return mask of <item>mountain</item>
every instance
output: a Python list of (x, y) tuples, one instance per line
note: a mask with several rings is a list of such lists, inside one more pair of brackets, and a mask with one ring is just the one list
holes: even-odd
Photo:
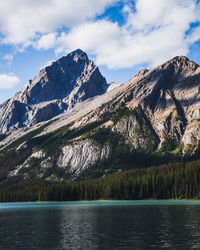
[[(104, 94), (107, 85), (105, 80), (94, 65), (95, 74), (89, 74), (91, 81), (87, 81), (89, 91), (83, 90), (83, 82), (76, 80), (77, 89), (73, 88), (70, 93), (55, 90), (51, 94), (37, 95), (40, 91), (31, 91), (26, 87), (12, 99), (5, 103), (1, 107), (9, 107), (7, 103), (20, 99), (20, 103), (35, 109), (43, 103), (49, 102), (51, 103), (60, 101), (57, 97), (62, 95), (62, 102), (68, 107), (64, 113), (57, 113), (50, 107), (53, 118), (35, 125), (32, 118), (26, 119), (32, 127), (27, 127), (16, 130), (9, 135), (2, 134), (0, 145), (0, 183), (12, 182), (23, 179), (41, 179), (51, 181), (68, 182), (99, 177), (130, 169), (147, 167), (175, 161), (185, 161), (199, 158), (200, 140), (200, 69), (199, 65), (183, 56), (178, 56), (157, 67), (150, 70), (144, 69), (127, 82)], [(87, 79), (85, 70), (90, 64), (85, 53), (77, 51), (58, 61), (63, 60), (68, 62), (69, 58), (78, 58), (81, 71), (76, 70)], [(34, 79), (29, 85), (33, 89), (37, 84), (37, 89), (43, 89), (43, 81), (38, 79), (43, 79), (40, 72), (39, 77)], [(50, 86), (55, 86), (55, 80), (44, 82)], [(94, 85), (95, 91), (91, 93), (89, 87)], [(83, 79), (77, 74), (73, 73), (76, 79)], [(54, 79), (56, 74), (52, 74), (48, 79)], [(74, 92), (83, 94), (77, 94), (80, 98), (76, 99)], [(6, 124), (3, 117), (0, 124)], [(71, 100), (77, 100), (76, 106)], [(82, 69), (81, 60), (85, 63)], [(61, 68), (57, 62), (55, 67)], [(56, 79), (60, 76), (61, 69)], [(14, 115), (11, 108), (10, 114)], [(74, 62), (75, 68), (78, 62)], [(25, 121), (22, 125), (27, 126)]]
[(25, 87), (12, 98), (4, 103), (0, 106), (0, 131), (3, 133), (9, 132), (17, 129), (23, 127), (31, 126), (39, 122), (48, 120), (60, 114), (73, 107), (77, 104), (89, 98), (105, 93), (108, 86), (105, 79), (91, 60), (88, 59), (87, 54), (79, 49), (63, 57), (49, 66), (41, 70), (37, 76), (26, 84)]
[(200, 67), (196, 63), (191, 61), (187, 57), (179, 56), (149, 71), (145, 69), (141, 71), (134, 77), (127, 82), (117, 96), (112, 104), (119, 103), (124, 103), (130, 110), (138, 109), (143, 116), (152, 132), (155, 136), (158, 146), (161, 146), (162, 142), (167, 146), (168, 140), (177, 144), (180, 142), (184, 145), (189, 144), (194, 144), (200, 140), (199, 127), (200, 109), (199, 111), (200, 91)]

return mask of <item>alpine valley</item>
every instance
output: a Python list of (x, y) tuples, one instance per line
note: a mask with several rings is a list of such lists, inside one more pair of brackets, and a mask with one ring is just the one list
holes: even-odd
[(49, 66), (41, 70), (37, 76), (26, 84), (23, 89), (12, 98), (0, 105), (0, 201), (55, 200), (110, 199), (183, 198), (194, 198), (200, 195), (200, 94), (200, 66), (183, 56), (178, 56), (151, 70), (144, 69), (124, 84), (108, 83), (95, 65), (82, 50), (78, 49), (63, 57)]

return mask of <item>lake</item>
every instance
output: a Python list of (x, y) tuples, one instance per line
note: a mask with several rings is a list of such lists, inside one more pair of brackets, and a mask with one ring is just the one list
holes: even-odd
[(37, 203), (0, 203), (0, 249), (55, 249), (134, 249), (138, 250), (143, 249), (176, 249), (180, 250), (187, 249), (200, 249), (200, 201), (176, 201), (171, 200), (165, 201), (150, 200), (148, 201), (102, 201), (80, 202), (59, 202)]

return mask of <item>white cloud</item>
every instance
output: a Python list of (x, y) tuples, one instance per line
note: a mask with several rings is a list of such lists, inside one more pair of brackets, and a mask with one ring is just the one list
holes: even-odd
[(198, 27), (193, 29), (191, 33), (188, 37), (187, 39), (188, 43), (193, 43), (199, 40), (200, 40), (200, 26)]
[(120, 41), (126, 37), (122, 30), (118, 27), (117, 23), (112, 23), (108, 21), (102, 20), (103, 21), (85, 23), (80, 25), (73, 28), (69, 34), (61, 33), (61, 35), (57, 37), (56, 45), (57, 47), (57, 52), (62, 52), (68, 50), (72, 50), (78, 48), (88, 51), (94, 54), (101, 54), (101, 52), (106, 53), (106, 49), (109, 54), (109, 50), (113, 48), (113, 46), (118, 46)]
[(70, 27), (76, 24), (79, 24), (89, 18), (93, 18), (98, 14), (102, 13), (107, 6), (112, 3), (118, 0), (73, 0), (74, 1), (68, 0), (20, 0), (16, 1), (10, 0), (0, 1), (0, 32), (4, 35), (3, 42), (6, 43), (17, 44), (22, 43), (25, 47), (32, 43), (31, 39), (36, 39), (38, 34), (51, 32), (59, 28), (66, 27)]
[(19, 84), (20, 81), (18, 77), (12, 73), (8, 73), (10, 74), (0, 74), (0, 89), (10, 89), (14, 87), (18, 84)]
[(1, 58), (7, 61), (7, 64), (12, 64), (12, 62), (14, 58), (15, 57), (11, 54), (7, 54), (5, 55)]
[(42, 35), (35, 45), (36, 49), (49, 49), (55, 46), (56, 40), (56, 33), (51, 33), (43, 35)]
[[(46, 49), (54, 48), (56, 54), (70, 51), (79, 48), (83, 49), (96, 57), (96, 63), (106, 65), (110, 68), (125, 68), (140, 64), (148, 64), (152, 66), (157, 65), (177, 55), (187, 55), (190, 45), (200, 39), (200, 27), (198, 26), (191, 31), (190, 24), (200, 21), (200, 3), (195, 0), (136, 0), (134, 6), (134, 1), (124, 1), (123, 13), (126, 18), (125, 24), (121, 26), (108, 20), (94, 20), (96, 15), (103, 12), (106, 7), (110, 4), (118, 2), (118, 0), (42, 0), (20, 0), (16, 1), (8, 0), (0, 2), (0, 30), (4, 36), (3, 43), (21, 44), (25, 47), (31, 45), (37, 49)], [(64, 27), (67, 27), (67, 33), (59, 31)]]
[(192, 32), (188, 33), (191, 23), (196, 22), (200, 19), (200, 6), (193, 0), (142, 0), (137, 0), (134, 12), (130, 5), (125, 5), (123, 10), (127, 18), (125, 25), (121, 27), (116, 23), (104, 20), (99, 20), (95, 22), (89, 21), (72, 27), (68, 34), (63, 32), (55, 38), (55, 33), (48, 35), (53, 38), (49, 40), (50, 47), (55, 47), (56, 54), (78, 48), (85, 50), (91, 54), (96, 55), (96, 63), (106, 65), (110, 68), (122, 68), (131, 67), (138, 64), (146, 63), (152, 65), (157, 65), (177, 55), (185, 55), (188, 53), (190, 44), (200, 38), (200, 32), (199, 27)]
[(144, 30), (148, 32), (149, 30), (165, 26), (177, 26), (182, 29), (188, 28), (189, 23), (197, 19), (197, 11), (195, 14), (195, 6), (196, 8), (195, 0), (153, 0), (149, 1), (147, 0), (137, 0), (135, 8), (136, 8), (136, 12), (131, 12), (131, 9), (127, 7), (125, 11), (129, 12), (128, 20), (127, 24), (136, 30)]

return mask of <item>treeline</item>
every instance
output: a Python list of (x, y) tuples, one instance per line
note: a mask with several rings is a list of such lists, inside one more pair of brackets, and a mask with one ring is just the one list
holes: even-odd
[(200, 160), (186, 163), (172, 163), (163, 165), (159, 167), (153, 167), (145, 169), (137, 169), (110, 175), (96, 179), (86, 180), (88, 181), (75, 182), (66, 184), (62, 183), (52, 183), (38, 180), (34, 181), (24, 181), (14, 185), (10, 185), (7, 187), (0, 187), (0, 201), (3, 202), (30, 201), (61, 201), (84, 200), (112, 199), (121, 200), (148, 199), (181, 199), (200, 198)]

